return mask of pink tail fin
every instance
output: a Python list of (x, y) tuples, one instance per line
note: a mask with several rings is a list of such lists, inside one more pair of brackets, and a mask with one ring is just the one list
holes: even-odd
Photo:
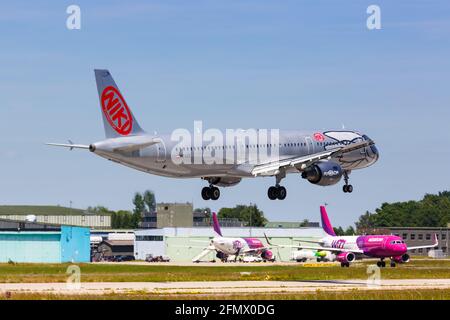
[(222, 237), (222, 235), (219, 223), (217, 216), (215, 212), (213, 212), (213, 226), (214, 230), (218, 235)]
[(329, 235), (332, 236), (336, 236), (336, 235), (332, 226), (329, 220), (325, 206), (320, 206), (321, 217), (322, 225), (323, 230)]

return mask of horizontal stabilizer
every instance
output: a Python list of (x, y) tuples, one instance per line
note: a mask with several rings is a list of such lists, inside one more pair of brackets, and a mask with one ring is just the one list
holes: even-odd
[(47, 143), (45, 144), (51, 146), (66, 147), (71, 149), (69, 150), (78, 149), (88, 149), (91, 147), (88, 145), (73, 144), (71, 143), (67, 144), (53, 143)]

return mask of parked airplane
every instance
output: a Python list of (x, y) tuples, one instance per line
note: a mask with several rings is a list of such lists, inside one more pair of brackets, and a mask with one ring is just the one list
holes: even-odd
[[(278, 131), (277, 138), (264, 139), (251, 142), (245, 137), (249, 130), (240, 132), (244, 140), (234, 138), (230, 141), (206, 142), (202, 141), (200, 145), (172, 140), (172, 135), (152, 135), (145, 132), (139, 125), (108, 70), (95, 70), (95, 74), (106, 139), (89, 145), (74, 144), (70, 141), (66, 144), (47, 143), (51, 145), (73, 148), (87, 149), (104, 158), (146, 173), (175, 178), (200, 178), (208, 182), (209, 186), (203, 188), (201, 194), (204, 200), (217, 200), (220, 196), (219, 187), (235, 186), (244, 178), (262, 176), (275, 177), (275, 185), (268, 188), (268, 197), (272, 200), (286, 198), (287, 193), (285, 188), (279, 184), (288, 173), (301, 173), (301, 177), (313, 184), (321, 186), (334, 185), (344, 178), (343, 192), (353, 192), (353, 186), (349, 184), (349, 175), (352, 170), (365, 168), (375, 163), (380, 156), (374, 142), (366, 135), (353, 131), (314, 131), (310, 132), (290, 131)], [(229, 160), (238, 158), (243, 154), (257, 154), (266, 153), (266, 157), (257, 157), (255, 161)], [(222, 160), (211, 163), (206, 162), (204, 155), (213, 153)], [(180, 159), (186, 160), (180, 164)]]
[(272, 251), (269, 250), (270, 248), (266, 246), (257, 238), (235, 238), (223, 237), (215, 211), (213, 214), (213, 228), (217, 236), (212, 239), (210, 245), (204, 249), (201, 253), (192, 259), (193, 262), (199, 262), (204, 257), (212, 251), (216, 251), (216, 257), (225, 262), (229, 256), (234, 256), (236, 261), (239, 256), (249, 255), (254, 256), (260, 256), (265, 261), (272, 261), (274, 260)]
[[(330, 223), (325, 206), (320, 206), (322, 227), (328, 236), (317, 241), (309, 240), (302, 240), (301, 242), (315, 243), (319, 246), (306, 246), (302, 245), (294, 246), (288, 246), (303, 249), (317, 250), (320, 252), (329, 252), (333, 254), (333, 258), (341, 263), (341, 267), (349, 267), (350, 263), (354, 261), (358, 258), (368, 257), (381, 259), (376, 263), (380, 267), (385, 267), (385, 258), (390, 258), (391, 262), (391, 267), (395, 267), (397, 263), (405, 263), (409, 261), (411, 257), (406, 253), (409, 250), (424, 248), (432, 248), (438, 246), (437, 236), (435, 234), (435, 241), (432, 245), (408, 247), (405, 243), (399, 236), (391, 235), (371, 235), (349, 236), (336, 236), (333, 228)], [(266, 239), (269, 245), (274, 246), (269, 241), (266, 235)]]

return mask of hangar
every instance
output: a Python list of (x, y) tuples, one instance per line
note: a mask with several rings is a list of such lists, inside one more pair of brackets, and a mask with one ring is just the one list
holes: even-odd
[(70, 226), (63, 226), (35, 223), (23, 222), (0, 219), (0, 262), (45, 263), (86, 262), (90, 262), (90, 230), (84, 227)]
[[(136, 260), (144, 260), (148, 254), (155, 256), (168, 256), (172, 262), (189, 262), (206, 247), (214, 236), (214, 233), (210, 227), (199, 227), (187, 228), (167, 227), (169, 228), (138, 230), (135, 231), (136, 238), (134, 247)], [(271, 242), (275, 244), (293, 245), (297, 244), (301, 240), (308, 240), (317, 239), (325, 236), (323, 229), (318, 227), (286, 228), (234, 227), (222, 228), (223, 237), (251, 237), (260, 238), (265, 244), (264, 233), (268, 236)], [(275, 248), (272, 250), (277, 261), (289, 261), (293, 248)], [(210, 260), (214, 259), (214, 254), (212, 253), (203, 259)]]

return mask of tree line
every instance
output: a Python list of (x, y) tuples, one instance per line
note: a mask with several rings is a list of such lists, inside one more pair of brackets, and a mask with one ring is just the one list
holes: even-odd
[[(333, 229), (337, 235), (352, 235), (364, 232), (369, 229), (387, 227), (446, 227), (450, 220), (450, 191), (444, 191), (437, 194), (427, 194), (419, 201), (410, 201), (390, 203), (384, 203), (373, 212), (367, 211), (361, 215), (355, 224), (356, 228), (350, 226), (344, 230), (341, 226)], [(115, 229), (136, 229), (138, 228), (144, 214), (148, 212), (156, 212), (156, 202), (154, 192), (147, 190), (142, 193), (136, 192), (132, 200), (134, 208), (130, 211), (124, 210), (115, 211), (109, 210), (101, 205), (87, 210), (94, 213), (109, 213), (111, 216), (111, 226)], [(242, 222), (247, 226), (260, 227), (265, 226), (268, 221), (264, 216), (263, 211), (258, 208), (256, 204), (240, 205), (230, 208), (226, 207), (222, 208), (218, 211), (218, 217), (228, 219), (236, 219)], [(193, 212), (201, 212), (205, 213), (205, 218), (211, 218), (211, 208), (196, 208)], [(308, 222), (306, 218), (303, 222), (306, 226)]]

